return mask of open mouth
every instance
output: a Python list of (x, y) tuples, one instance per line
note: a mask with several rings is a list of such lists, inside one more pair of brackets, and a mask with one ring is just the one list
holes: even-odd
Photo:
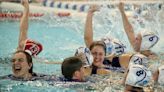
[(19, 66), (14, 66), (14, 70), (15, 72), (19, 72), (21, 69), (21, 67)]

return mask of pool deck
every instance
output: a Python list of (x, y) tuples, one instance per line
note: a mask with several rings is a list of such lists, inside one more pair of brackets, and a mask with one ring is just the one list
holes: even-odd
[[(30, 12), (35, 13), (41, 13), (48, 14), (46, 13), (57, 15), (59, 13), (69, 13), (72, 15), (70, 16), (86, 17), (86, 12), (81, 12), (77, 10), (70, 9), (58, 8), (54, 6), (55, 7), (51, 7), (48, 5), (54, 1), (49, 2), (51, 1), (49, 1), (48, 0), (47, 5), (46, 7), (41, 4), (43, 3), (38, 4), (40, 3), (31, 3), (30, 6)], [(67, 4), (72, 5), (74, 4), (79, 5), (88, 4), (86, 5), (95, 4), (117, 4), (121, 1), (69, 1), (65, 0), (67, 1), (55, 1), (55, 4), (63, 2), (62, 3), (62, 5), (66, 5)], [(5, 9), (11, 11), (9, 10), (14, 11), (23, 11), (23, 9), (22, 5), (18, 3), (3, 2), (1, 3), (0, 4), (0, 9)], [(122, 2), (130, 4), (136, 4), (151, 3), (164, 3), (164, 1), (160, 0), (148, 0), (150, 1), (144, 0), (140, 1), (136, 0), (130, 1), (132, 0), (127, 0)], [(127, 15), (131, 15), (131, 13), (130, 12), (125, 12), (129, 14)]]

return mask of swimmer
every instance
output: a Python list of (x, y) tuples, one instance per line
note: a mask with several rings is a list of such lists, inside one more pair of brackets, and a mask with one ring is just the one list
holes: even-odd
[(64, 60), (61, 67), (62, 73), (62, 74), (64, 77), (63, 81), (69, 81), (73, 82), (71, 81), (78, 82), (85, 82), (84, 69), (84, 64), (79, 57), (73, 56), (75, 57), (71, 57), (64, 59)]
[(93, 57), (89, 49), (90, 48), (84, 47), (79, 47), (76, 51), (75, 56), (79, 57), (85, 65), (84, 66), (84, 71), (86, 76), (89, 76), (93, 74), (100, 74), (98, 75), (110, 74), (111, 71), (106, 69), (104, 68), (106, 67), (102, 67), (96, 68), (95, 72), (97, 73), (93, 73), (94, 67), (92, 66), (93, 62)]
[(132, 26), (129, 22), (127, 17), (124, 11), (124, 4), (122, 3), (119, 4), (119, 9), (121, 13), (124, 27), (124, 29), (128, 37), (130, 43), (134, 50), (134, 51), (139, 52), (143, 54), (148, 57), (151, 57), (156, 56), (155, 53), (153, 53), (150, 49), (157, 43), (159, 39), (158, 35), (153, 32), (149, 30), (144, 29), (144, 30), (139, 33), (138, 33), (136, 37), (135, 36), (134, 30)]
[[(94, 12), (98, 11), (99, 10), (99, 6), (95, 5), (91, 5), (89, 10), (87, 16), (85, 27), (84, 38), (86, 46), (89, 48), (93, 56), (93, 62), (92, 66), (94, 67), (93, 70), (93, 74), (96, 74), (96, 71), (98, 67), (105, 67), (106, 65), (119, 68), (127, 69), (129, 65), (130, 59), (135, 55), (131, 53), (129, 54), (127, 53), (126, 55), (124, 52), (125, 47), (120, 41), (111, 39), (108, 37), (106, 37), (99, 41), (93, 41), (93, 33), (92, 22), (92, 18), (94, 14)], [(111, 52), (110, 48), (111, 49), (113, 50)], [(112, 46), (114, 48), (111, 48)], [(139, 56), (138, 58), (140, 58)]]
[(40, 76), (45, 76), (43, 75), (39, 75), (33, 72), (33, 67), (32, 56), (34, 56), (34, 57), (39, 54), (42, 50), (42, 45), (39, 43), (32, 40), (27, 39), (28, 22), (29, 12), (29, 5), (28, 0), (22, 0), (22, 4), (24, 8), (23, 15), (20, 22), (20, 27), (19, 40), (17, 50), (14, 54), (11, 61), (12, 65), (12, 72), (14, 73), (5, 77), (8, 78), (18, 80), (34, 80)]
[[(79, 47), (76, 51), (75, 56), (79, 57), (85, 65), (84, 69), (87, 76), (94, 74), (104, 75), (105, 74), (110, 74), (112, 69), (113, 68), (108, 67), (109, 64), (105, 64), (104, 67), (94, 67), (93, 64), (93, 57), (89, 49), (90, 48), (84, 47)], [(137, 53), (135, 54), (134, 54), (130, 57), (128, 61), (129, 61), (129, 66), (135, 64), (144, 65), (146, 68), (148, 65), (148, 58), (145, 56), (141, 54)], [(125, 71), (121, 71), (121, 70), (118, 72), (123, 72)], [(122, 57), (124, 57), (123, 55)], [(108, 63), (107, 61), (106, 63)]]
[(127, 73), (125, 77), (124, 84), (125, 84), (125, 88), (124, 92), (144, 92), (144, 88), (142, 87), (145, 87), (149, 85), (149, 83), (151, 80), (152, 75), (149, 69), (148, 70), (145, 66), (141, 65), (137, 65), (138, 64), (134, 65), (130, 65), (130, 66)]

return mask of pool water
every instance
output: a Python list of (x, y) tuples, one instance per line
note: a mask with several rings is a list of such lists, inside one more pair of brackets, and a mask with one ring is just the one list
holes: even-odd
[[(38, 73), (61, 75), (60, 65), (54, 64), (46, 64), (40, 61), (58, 62), (62, 62), (65, 57), (67, 57), (74, 55), (75, 49), (81, 46), (85, 46), (83, 38), (85, 18), (78, 18), (73, 16), (68, 18), (61, 18), (54, 16), (50, 14), (39, 19), (30, 20), (29, 23), (28, 37), (42, 43), (44, 49), (34, 61), (34, 71)], [(123, 79), (122, 74), (116, 72), (106, 76), (97, 76), (92, 78), (92, 83), (89, 82), (81, 84), (82, 83), (64, 83), (37, 81), (30, 81), (26, 82), (18, 81), (4, 80), (0, 80), (0, 92), (123, 92), (123, 87), (121, 84), (121, 80)], [(121, 40), (125, 45), (126, 43), (127, 51), (128, 52), (132, 50), (126, 35), (123, 29), (121, 18), (119, 13), (117, 9), (109, 9), (103, 8), (105, 9), (99, 12), (100, 13), (95, 14), (93, 22), (94, 26), (94, 39), (96, 40), (101, 38), (106, 35), (111, 35), (109, 36), (115, 37)], [(0, 76), (6, 75), (12, 73), (11, 68), (10, 57), (11, 59), (12, 54), (16, 49), (18, 42), (19, 25), (19, 21), (17, 21), (6, 19), (4, 20), (0, 20), (0, 44), (1, 42), (0, 49)], [(150, 28), (157, 32), (160, 36), (160, 40), (157, 45), (152, 49), (159, 54), (163, 53), (164, 46), (163, 45), (164, 40), (163, 39), (164, 32), (162, 30), (164, 27), (164, 22), (163, 18), (164, 8), (160, 10), (156, 10), (152, 20), (144, 20), (145, 26)], [(133, 18), (129, 20), (133, 23), (136, 33), (144, 26), (138, 24), (137, 20)], [(157, 65), (156, 63), (152, 62), (153, 65), (150, 67), (156, 69), (160, 64)], [(164, 61), (164, 56), (160, 56), (161, 62)], [(157, 28), (154, 28), (154, 23), (156, 24)], [(103, 11), (110, 12), (103, 14)], [(108, 15), (113, 14), (113, 17)], [(154, 22), (151, 21), (154, 19)]]
[[(50, 27), (45, 23), (41, 21), (40, 22), (36, 21), (30, 21), (28, 36), (31, 39), (38, 41), (43, 44), (44, 48), (43, 46), (44, 51), (38, 56), (41, 57), (52, 59), (51, 58), (54, 60), (63, 60), (60, 58), (64, 57), (68, 57), (66, 56), (73, 54), (75, 50), (77, 47), (82, 45), (83, 44), (83, 40), (82, 36), (81, 36), (74, 31), (68, 28), (64, 27)], [(16, 21), (7, 22), (9, 21), (2, 21), (4, 22), (0, 22), (0, 30), (1, 28), (0, 35), (0, 40), (2, 45), (0, 47), (0, 51), (1, 49), (0, 55), (1, 57), (5, 57), (13, 52), (17, 46), (18, 40), (19, 27), (19, 23), (18, 21), (14, 22)]]

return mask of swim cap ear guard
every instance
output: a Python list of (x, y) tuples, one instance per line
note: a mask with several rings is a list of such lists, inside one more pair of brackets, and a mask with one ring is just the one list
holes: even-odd
[(143, 65), (146, 67), (148, 66), (148, 58), (145, 56), (141, 54), (137, 53), (138, 54), (134, 54), (130, 59), (129, 66), (134, 64)]
[(142, 31), (141, 34), (142, 39), (141, 44), (140, 50), (142, 51), (147, 50), (149, 50), (151, 48), (158, 42), (159, 38), (155, 33), (148, 31)]
[(112, 54), (112, 53), (116, 55), (120, 55), (124, 53), (125, 51), (126, 46), (117, 39), (113, 39), (106, 37), (107, 38), (103, 38), (102, 41), (104, 41), (106, 48), (106, 55), (108, 55)]
[(76, 51), (75, 55), (82, 53), (85, 55), (86, 60), (87, 61), (83, 63), (85, 63), (84, 67), (87, 66), (91, 66), (93, 62), (93, 57), (89, 49), (90, 48), (84, 47), (79, 47)]
[(158, 81), (159, 84), (163, 86), (164, 84), (164, 65), (163, 65), (161, 66), (160, 66), (158, 70), (159, 70)]
[(137, 87), (143, 87), (148, 85), (151, 79), (152, 73), (151, 75), (151, 71), (146, 68), (145, 66), (141, 65), (132, 65), (129, 67), (129, 71), (126, 78), (125, 84), (126, 84)]
[(31, 40), (27, 39), (25, 43), (24, 50), (25, 51), (30, 54), (30, 55), (35, 57), (36, 56), (41, 52), (43, 48), (41, 44), (38, 42)]

